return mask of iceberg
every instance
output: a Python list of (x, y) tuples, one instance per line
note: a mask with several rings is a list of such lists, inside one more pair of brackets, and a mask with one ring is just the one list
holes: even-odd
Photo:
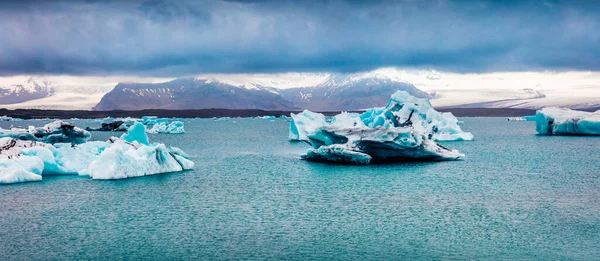
[(90, 139), (91, 135), (88, 131), (79, 128), (66, 122), (58, 120), (37, 128), (33, 126), (29, 126), (27, 129), (21, 128), (13, 128), (9, 130), (3, 129), (0, 128), (0, 137), (8, 137), (20, 140), (25, 140), (34, 141), (52, 144), (59, 143), (71, 143), (72, 145), (84, 143)]
[(436, 141), (454, 141), (473, 140), (473, 136), (471, 133), (462, 131), (458, 119), (450, 112), (441, 113), (435, 110), (427, 99), (417, 98), (404, 91), (398, 91), (391, 96), (391, 98), (385, 107), (373, 108), (368, 110), (361, 114), (353, 113), (342, 113), (333, 117), (330, 122), (327, 122), (324, 115), (306, 110), (299, 114), (291, 114), (292, 119), (290, 123), (289, 135), (289, 139), (299, 141), (299, 140), (308, 141), (308, 136), (312, 134), (321, 127), (332, 126), (343, 128), (365, 127), (372, 128), (382, 127), (386, 128), (399, 127), (411, 127), (418, 132), (429, 136)]
[(87, 127), (86, 130), (91, 131), (125, 131), (135, 123), (140, 122), (146, 127), (147, 133), (153, 134), (157, 134), (161, 133), (166, 134), (181, 134), (185, 133), (184, 127), (184, 123), (180, 121), (174, 121), (170, 122), (169, 119), (163, 118), (158, 118), (154, 116), (145, 116), (140, 119), (132, 118), (120, 118), (116, 119), (110, 118), (104, 118), (106, 119), (110, 119), (110, 121), (102, 122), (100, 128), (95, 128)]
[(555, 107), (549, 107), (536, 111), (536, 130), (539, 134), (546, 135), (600, 135), (600, 110), (593, 112), (587, 112)]
[(96, 128), (86, 127), (87, 132), (88, 131), (126, 131), (130, 125), (125, 122), (126, 121), (118, 120), (111, 120), (113, 121), (103, 122), (102, 121), (101, 126), (100, 128)]
[[(33, 141), (22, 141), (10, 138), (0, 139), (0, 149), (5, 148), (0, 155), (0, 183), (9, 183), (39, 180), (45, 175), (75, 175), (88, 176), (94, 179), (119, 179), (186, 170), (192, 169), (195, 165), (181, 149), (174, 147), (168, 147), (161, 143), (150, 143), (143, 123), (137, 122), (120, 138), (112, 137), (107, 142), (98, 141), (88, 142), (73, 146), (65, 143), (52, 145)], [(5, 143), (11, 145), (1, 146)]]
[(157, 134), (161, 133), (168, 134), (183, 134), (185, 133), (184, 126), (183, 122), (179, 121), (174, 121), (169, 123), (161, 122), (155, 124), (146, 132), (153, 134)]
[(5, 115), (4, 116), (0, 116), (0, 121), (21, 121), (24, 119), (10, 117)]
[(306, 110), (298, 114), (291, 114), (289, 137), (292, 140), (302, 140), (307, 142), (313, 147), (301, 156), (304, 160), (351, 164), (365, 164), (385, 162), (412, 161), (435, 161), (460, 160), (464, 158), (464, 154), (444, 147), (435, 140), (472, 140), (473, 136), (469, 133), (462, 131), (458, 124), (458, 120), (451, 113), (439, 113), (432, 108), (428, 100), (416, 98), (403, 91), (397, 91), (385, 107), (371, 109), (361, 114), (343, 112), (334, 116), (327, 121), (324, 115)]
[(464, 158), (464, 154), (459, 153), (457, 150), (450, 150), (438, 144), (424, 135), (420, 134), (411, 127), (393, 127), (389, 128), (381, 127), (371, 128), (367, 127), (343, 128), (329, 126), (323, 127), (314, 133), (309, 135), (309, 141), (313, 148), (309, 149), (307, 153), (301, 156), (304, 160), (352, 164), (365, 164), (385, 162), (412, 161), (416, 160), (429, 161), (460, 160)]

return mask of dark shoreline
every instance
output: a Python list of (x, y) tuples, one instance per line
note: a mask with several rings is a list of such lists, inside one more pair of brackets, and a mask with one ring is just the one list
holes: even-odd
[[(255, 110), (239, 110), (217, 109), (183, 110), (159, 110), (121, 111), (96, 111), (74, 110), (52, 110), (22, 109), (10, 110), (1, 108), (0, 111), (0, 116), (4, 115), (15, 118), (30, 119), (36, 119), (51, 118), (60, 119), (83, 118), (127, 117), (158, 116), (156, 117), (197, 118), (228, 117), (245, 117), (290, 115), (290, 113), (296, 113), (300, 111), (277, 111)], [(438, 111), (445, 112), (451, 112), (458, 117), (515, 117), (531, 115), (535, 115), (535, 110), (527, 109), (503, 108), (439, 108)], [(321, 112), (326, 115), (334, 115), (340, 112)]]

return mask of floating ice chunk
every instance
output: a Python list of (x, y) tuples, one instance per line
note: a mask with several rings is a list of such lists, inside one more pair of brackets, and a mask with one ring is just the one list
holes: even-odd
[(309, 142), (314, 147), (301, 157), (306, 160), (356, 164), (364, 164), (393, 161), (426, 160), (442, 161), (443, 160), (459, 160), (464, 158), (464, 155), (455, 150), (448, 149), (438, 144), (432, 140), (420, 134), (411, 127), (396, 127), (386, 128), (381, 126), (374, 128), (365, 127), (345, 128), (339, 128), (330, 126), (321, 128), (308, 136)]
[(258, 116), (254, 118), (259, 119), (273, 120), (275, 120), (278, 118), (274, 116)]
[(169, 149), (163, 144), (144, 146), (136, 143), (127, 143), (121, 140), (117, 140), (114, 144), (102, 152), (100, 156), (90, 164), (87, 174), (94, 179), (119, 179), (164, 173), (181, 171), (193, 168), (194, 163), (182, 155), (178, 153), (178, 150)]
[(8, 116), (0, 116), (0, 121), (21, 121), (24, 119), (10, 117)]
[(185, 133), (184, 126), (183, 122), (179, 121), (175, 121), (168, 123), (164, 122), (160, 122), (153, 125), (147, 132), (153, 134), (163, 133), (166, 134), (183, 134)]
[(549, 107), (536, 111), (536, 130), (539, 134), (554, 135), (600, 135), (600, 110), (595, 112), (587, 112), (553, 107)]
[(308, 141), (307, 133), (312, 133), (321, 127), (326, 125), (327, 123), (324, 115), (319, 113), (315, 113), (308, 110), (304, 110), (304, 111), (298, 114), (291, 113), (291, 117), (292, 119), (290, 123), (289, 136), (289, 140), (299, 141), (301, 140)]
[(148, 136), (146, 133), (146, 128), (142, 123), (138, 122), (134, 124), (128, 129), (127, 133), (123, 134), (120, 138), (128, 142), (133, 142), (135, 141), (141, 144), (145, 145), (149, 145), (149, 141)]
[(13, 128), (9, 130), (1, 129), (0, 127), (0, 137), (8, 137), (23, 140), (37, 141), (51, 144), (58, 143), (65, 143), (78, 144), (85, 143), (92, 136), (89, 132), (74, 126), (66, 122), (58, 120), (37, 128), (30, 125), (28, 129), (18, 128)]
[(106, 122), (102, 122), (100, 128), (95, 128), (87, 127), (86, 130), (89, 131), (126, 131), (131, 125), (131, 123), (128, 124), (127, 122), (120, 120), (111, 120), (113, 121)]
[(510, 117), (512, 118), (507, 118), (507, 121), (526, 121), (526, 119), (522, 117)]
[(523, 118), (527, 121), (536, 121), (536, 115), (532, 115), (528, 116), (524, 116)]

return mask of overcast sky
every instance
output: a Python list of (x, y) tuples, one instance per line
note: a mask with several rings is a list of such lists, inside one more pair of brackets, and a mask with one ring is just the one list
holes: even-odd
[(600, 71), (600, 5), (589, 1), (293, 1), (169, 1), (165, 0), (137, 1), (38, 1), (21, 1), (0, 1), (0, 76), (41, 74), (84, 75), (116, 75), (170, 77), (207, 73), (323, 72), (328, 71), (353, 72), (391, 66), (407, 68), (424, 68), (450, 72), (544, 71)]

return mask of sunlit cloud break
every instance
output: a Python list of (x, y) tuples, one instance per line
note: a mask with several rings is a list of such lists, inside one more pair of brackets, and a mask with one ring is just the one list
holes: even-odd
[(0, 75), (44, 74), (165, 76), (170, 77), (203, 73), (248, 73), (337, 71), (342, 72), (365, 71), (388, 66), (432, 69), (455, 72), (534, 71), (569, 71), (576, 70), (597, 71), (600, 67), (600, 5), (586, 1), (292, 1), (153, 1), (34, 1), (0, 2)]

